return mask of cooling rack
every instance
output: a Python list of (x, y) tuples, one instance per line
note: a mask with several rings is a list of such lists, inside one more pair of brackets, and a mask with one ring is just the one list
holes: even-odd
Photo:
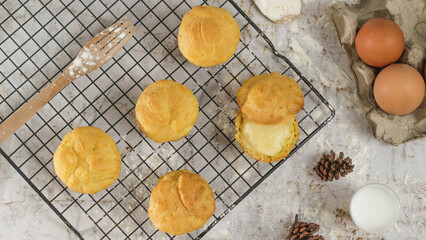
[[(197, 239), (202, 237), (268, 176), (286, 160), (271, 164), (258, 162), (246, 155), (234, 138), (234, 119), (238, 109), (235, 99), (236, 90), (251, 76), (267, 72), (276, 71), (295, 79), (301, 87), (305, 97), (305, 107), (297, 117), (299, 121), (300, 137), (289, 157), (300, 148), (334, 117), (334, 110), (329, 104), (287, 58), (277, 52), (271, 42), (237, 5), (234, 1), (205, 1), (201, 0), (183, 1), (139, 1), (133, 0), (119, 1), (24, 0), (20, 1), (4, 1), (0, 6), (0, 83), (4, 90), (0, 105), (1, 122), (56, 77), (72, 60), (87, 41), (110, 24), (125, 16), (137, 27), (138, 31), (113, 60), (99, 69), (75, 81), (64, 89), (7, 141), (1, 145), (0, 153), (16, 170), (58, 216), (79, 238), (102, 239)], [(76, 127), (87, 125), (97, 126), (107, 132), (117, 143), (122, 154), (122, 170), (120, 179), (106, 190), (94, 195), (78, 194), (67, 189), (55, 175), (52, 159), (53, 153), (64, 135)], [(201, 229), (182, 236), (175, 237), (156, 230), (149, 219), (147, 213), (150, 192), (159, 177), (171, 170), (188, 169), (201, 175), (209, 182), (214, 191), (217, 210), (207, 224)], [(158, 144), (141, 134), (135, 121), (134, 107), (138, 97), (144, 88), (154, 81), (167, 78), (182, 83), (193, 91), (200, 104), (200, 113), (196, 124), (189, 136), (177, 142)], [(178, 50), (176, 38), (181, 17), (193, 6), (206, 4), (219, 6), (230, 11), (239, 24), (242, 34), (238, 50), (226, 64), (210, 68), (199, 68), (187, 62)]]

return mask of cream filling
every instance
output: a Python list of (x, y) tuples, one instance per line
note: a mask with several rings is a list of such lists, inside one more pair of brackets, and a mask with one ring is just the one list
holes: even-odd
[(262, 124), (256, 123), (244, 117), (243, 118), (242, 125), (241, 127), (243, 138), (244, 145), (250, 149), (268, 156), (274, 156), (278, 154), (283, 148), (287, 140), (291, 138), (291, 129), (292, 123), (268, 124)]

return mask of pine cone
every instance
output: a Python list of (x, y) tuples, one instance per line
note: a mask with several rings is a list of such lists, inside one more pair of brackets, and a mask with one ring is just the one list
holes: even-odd
[(324, 238), (323, 237), (318, 235), (314, 236), (312, 235), (319, 230), (319, 225), (314, 223), (310, 223), (300, 222), (298, 220), (298, 215), (297, 213), (295, 217), (295, 221), (292, 225), (290, 229), (290, 233), (286, 236), (286, 239), (293, 240), (324, 240)]
[(340, 151), (339, 157), (335, 160), (335, 154), (332, 149), (329, 154), (324, 154), (323, 156), (317, 164), (317, 165), (314, 169), (316, 173), (322, 180), (327, 181), (333, 181), (334, 179), (338, 180), (341, 175), (343, 177), (353, 171), (354, 165), (353, 166), (352, 161), (349, 157), (343, 158), (344, 154)]

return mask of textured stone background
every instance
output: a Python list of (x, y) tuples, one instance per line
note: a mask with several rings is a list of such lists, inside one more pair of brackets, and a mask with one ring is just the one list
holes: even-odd
[[(278, 50), (289, 58), (336, 109), (336, 118), (269, 177), (212, 229), (204, 239), (284, 239), (294, 218), (294, 214), (299, 213), (302, 220), (315, 222), (321, 225), (320, 233), (327, 239), (423, 239), (426, 234), (426, 186), (425, 173), (426, 139), (419, 140), (396, 147), (374, 139), (368, 126), (356, 95), (356, 87), (349, 74), (344, 54), (338, 45), (331, 25), (323, 9), (331, 5), (335, 0), (303, 0), (303, 13), (295, 22), (288, 24), (275, 24), (269, 21), (260, 13), (251, 0), (239, 0), (239, 4), (270, 38)], [(75, 235), (69, 230), (10, 166), (5, 160), (0, 159), (0, 239), (75, 239)], [(403, 215), (394, 228), (382, 234), (367, 234), (356, 228), (348, 214), (348, 205), (351, 196), (356, 189), (369, 182), (379, 182), (389, 185), (397, 192), (403, 207)], [(355, 165), (355, 171), (343, 179), (329, 183), (323, 183), (315, 175), (312, 168), (321, 155), (331, 149), (344, 152), (352, 158)], [(348, 1), (354, 3), (358, 1)]]

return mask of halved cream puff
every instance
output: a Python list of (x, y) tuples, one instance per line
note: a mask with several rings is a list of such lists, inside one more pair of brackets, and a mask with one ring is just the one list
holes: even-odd
[(299, 134), (298, 123), (295, 116), (303, 107), (304, 103), (302, 91), (297, 83), (292, 79), (274, 72), (253, 77), (244, 82), (242, 86), (237, 92), (237, 99), (240, 109), (235, 121), (236, 129), (235, 137), (247, 154), (257, 160), (265, 162), (274, 162), (285, 158), (290, 152), (298, 140)]

